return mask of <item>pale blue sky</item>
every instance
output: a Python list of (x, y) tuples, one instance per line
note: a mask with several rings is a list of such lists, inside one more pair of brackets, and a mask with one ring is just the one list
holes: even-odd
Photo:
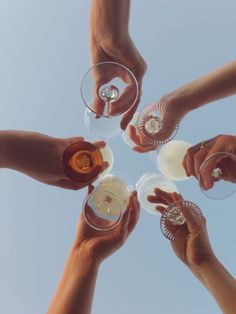
[[(88, 14), (90, 1), (36, 0), (0, 0), (0, 128), (32, 130), (60, 137), (82, 135), (89, 138), (83, 123), (83, 105), (79, 89), (82, 76), (90, 65), (88, 38)], [(1, 170), (0, 188), (0, 314), (40, 314), (45, 313), (58, 282), (73, 239), (85, 191), (68, 191), (44, 185), (13, 171)], [(158, 99), (161, 95), (234, 59), (236, 50), (235, 33), (235, 15), (236, 5), (234, 0), (206, 0), (192, 1), (186, 0), (172, 1), (168, 0), (148, 1), (134, 0), (131, 6), (130, 31), (132, 38), (149, 66), (144, 80), (141, 106)], [(146, 313), (177, 314), (221, 313), (212, 298), (187, 269), (174, 255), (168, 242), (159, 231), (159, 218), (143, 212), (137, 228), (125, 246), (103, 264), (98, 279), (93, 308), (93, 314), (142, 314)], [(212, 201), (203, 196), (194, 179), (177, 185), (184, 197), (195, 202), (202, 208), (207, 219), (209, 233), (216, 254), (232, 274), (236, 275), (235, 230), (236, 211), (234, 207), (236, 195), (224, 201)], [(188, 115), (181, 124), (177, 138), (194, 143), (221, 133), (235, 134), (236, 96), (207, 106)], [(136, 154), (123, 144), (119, 137), (109, 141), (115, 156), (115, 170), (128, 172), (135, 182), (141, 174), (155, 170), (149, 161), (149, 156)]]

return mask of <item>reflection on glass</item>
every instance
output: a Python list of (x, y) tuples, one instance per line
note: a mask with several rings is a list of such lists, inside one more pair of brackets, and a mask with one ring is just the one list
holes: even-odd
[(84, 119), (87, 129), (97, 137), (102, 138), (110, 138), (120, 133), (120, 122), (124, 114), (134, 106), (138, 96), (138, 86), (136, 78), (130, 70), (121, 64), (113, 62), (104, 62), (95, 65), (87, 71), (83, 78), (81, 85), (81, 92), (82, 98), (86, 107)]
[[(97, 149), (95, 145), (89, 142), (82, 141), (74, 143), (67, 147), (63, 153), (61, 160), (62, 168), (65, 174), (72, 180), (79, 183), (84, 183), (88, 184), (92, 182), (98, 178), (103, 176), (110, 172), (112, 168), (113, 164), (113, 155), (111, 150), (108, 145), (101, 149)], [(103, 162), (108, 162), (109, 166), (103, 171)]]
[(129, 197), (132, 190), (132, 186), (127, 183), (123, 178), (113, 175), (109, 174), (100, 180), (97, 186), (87, 197), (84, 203), (83, 210), (84, 216), (87, 223), (94, 229), (104, 231), (112, 229), (117, 226), (120, 221), (125, 210), (128, 204)]

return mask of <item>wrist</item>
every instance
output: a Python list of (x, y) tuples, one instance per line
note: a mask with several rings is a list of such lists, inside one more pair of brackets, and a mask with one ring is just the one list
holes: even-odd
[(192, 272), (193, 273), (198, 277), (202, 279), (202, 281), (205, 281), (210, 273), (213, 272), (218, 271), (216, 270), (220, 267), (218, 266), (221, 265), (219, 261), (215, 255), (214, 255), (205, 262), (201, 264), (196, 266), (197, 265), (191, 266), (189, 267)]
[(101, 262), (101, 261), (94, 257), (94, 254), (81, 245), (82, 246), (73, 246), (71, 250), (69, 258), (69, 262), (73, 271), (75, 271), (79, 270), (78, 264), (79, 265), (84, 265), (84, 272), (93, 270), (97, 271), (99, 269)]

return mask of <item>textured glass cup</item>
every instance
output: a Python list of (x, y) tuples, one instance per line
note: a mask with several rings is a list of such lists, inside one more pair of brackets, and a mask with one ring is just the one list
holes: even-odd
[[(84, 183), (88, 184), (93, 182), (95, 180), (104, 176), (110, 172), (113, 166), (113, 155), (111, 150), (108, 145), (101, 149), (97, 149), (94, 144), (89, 142), (81, 141), (82, 142), (77, 142), (70, 145), (65, 149), (61, 158), (61, 162), (62, 168), (64, 172), (72, 181), (80, 183)], [(102, 171), (103, 163), (108, 161), (109, 167)]]
[[(170, 123), (170, 121), (168, 126), (163, 123), (165, 123), (162, 118), (168, 106), (166, 103), (156, 102), (146, 106), (142, 111), (135, 115), (129, 125), (130, 125), (133, 125), (136, 129), (137, 134), (139, 134), (141, 141), (144, 145), (161, 145), (166, 143), (170, 141), (174, 138), (177, 133), (178, 129), (178, 125), (176, 122)], [(123, 134), (123, 138), (125, 142), (128, 146), (133, 147), (137, 145), (130, 139), (129, 134), (129, 126), (128, 126), (126, 130)], [(162, 130), (165, 129), (165, 132)]]
[(160, 222), (160, 227), (163, 234), (168, 240), (173, 241), (178, 237), (178, 234), (181, 234), (181, 231), (186, 231), (187, 229), (186, 221), (181, 211), (181, 208), (188, 208), (195, 216), (198, 220), (200, 223), (203, 219), (203, 217), (201, 209), (194, 203), (189, 201), (183, 200), (179, 200), (181, 201), (175, 202), (166, 207), (165, 211), (162, 214)]
[(104, 231), (110, 230), (118, 225), (128, 204), (129, 198), (132, 191), (132, 186), (127, 183), (123, 178), (110, 174), (100, 179), (98, 184), (93, 191), (89, 194), (85, 200), (83, 208), (83, 212), (86, 222), (93, 228), (97, 230)]
[(91, 67), (85, 74), (82, 80), (81, 87), (81, 95), (86, 108), (84, 118), (87, 129), (97, 137), (102, 138), (110, 138), (120, 133), (120, 122), (125, 113), (129, 111), (136, 103), (139, 93), (137, 80), (131, 71), (121, 64), (114, 62), (102, 62)]
[(183, 215), (180, 210), (182, 206), (187, 207), (197, 215), (198, 219), (202, 219), (202, 213), (198, 206), (192, 202), (183, 200), (167, 205), (160, 203), (152, 203), (148, 201), (148, 196), (155, 195), (155, 189), (159, 188), (159, 189), (168, 193), (178, 192), (176, 185), (171, 181), (164, 177), (160, 174), (156, 173), (152, 173), (143, 175), (136, 184), (136, 188), (138, 193), (138, 198), (140, 202), (141, 207), (146, 211), (151, 214), (160, 215), (156, 208), (157, 206), (161, 206), (165, 208), (164, 212), (162, 213), (160, 223), (160, 227), (162, 232), (165, 237), (172, 241), (176, 238), (177, 234), (181, 228), (186, 228), (186, 221)]

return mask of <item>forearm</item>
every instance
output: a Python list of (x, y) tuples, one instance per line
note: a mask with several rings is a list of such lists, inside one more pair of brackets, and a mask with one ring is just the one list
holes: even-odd
[(130, 0), (93, 0), (92, 3), (90, 15), (90, 22), (91, 36), (96, 37), (96, 41), (100, 42), (99, 41), (105, 38), (111, 37), (115, 37), (115, 38), (123, 36), (127, 36), (128, 32), (128, 28), (130, 5)]
[(201, 106), (206, 104), (220, 99), (226, 97), (230, 96), (236, 93), (236, 61), (234, 61), (212, 72), (207, 75), (184, 86), (178, 89), (176, 92), (180, 97), (185, 104), (191, 110), (197, 109)]
[(48, 314), (91, 314), (92, 303), (95, 287), (99, 264), (91, 259), (92, 258), (87, 258), (79, 253), (77, 249), (72, 249), (71, 253), (67, 262), (61, 279), (48, 311)]
[(212, 295), (220, 307), (224, 314), (232, 314), (236, 313), (236, 281), (228, 272), (220, 262), (216, 258), (214, 261), (203, 268), (199, 271), (195, 271), (194, 273), (202, 283), (209, 291)]

